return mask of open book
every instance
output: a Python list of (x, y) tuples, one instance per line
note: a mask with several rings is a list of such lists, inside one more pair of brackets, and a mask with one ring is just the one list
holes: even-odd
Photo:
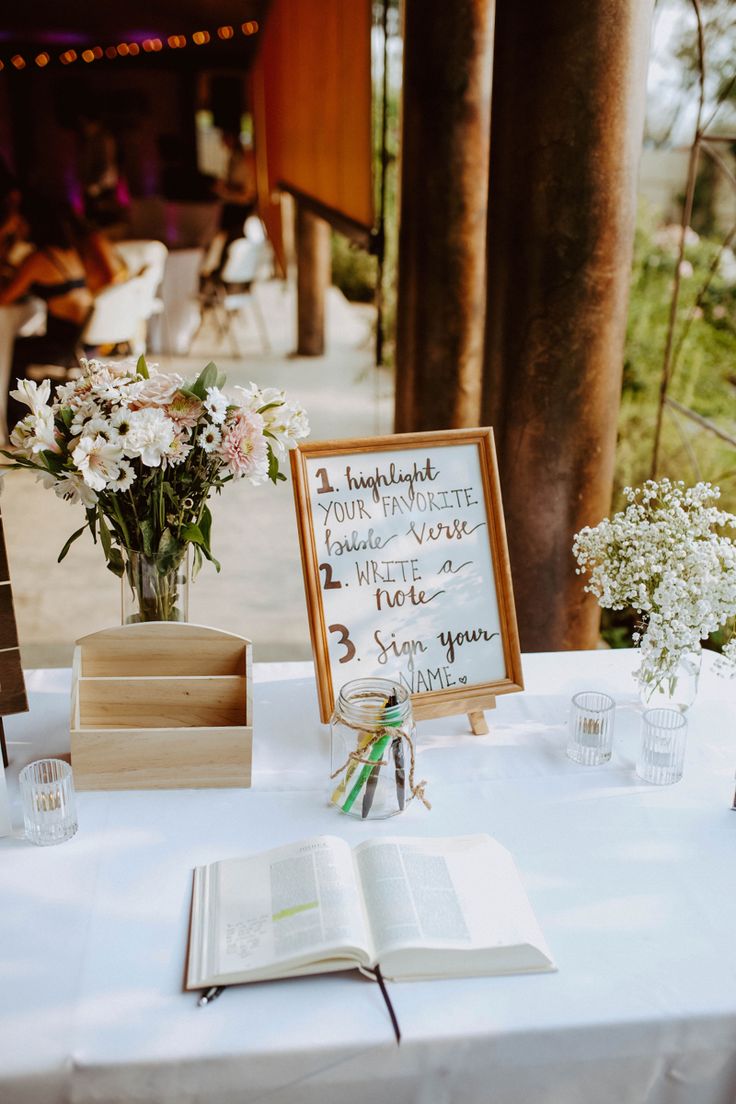
[(353, 849), (341, 838), (321, 836), (250, 857), (222, 861), (195, 869), (187, 985), (191, 989), (380, 965), (384, 977), (394, 980), (547, 971), (555, 968), (509, 852), (485, 834), (446, 838), (384, 838), (365, 841)]

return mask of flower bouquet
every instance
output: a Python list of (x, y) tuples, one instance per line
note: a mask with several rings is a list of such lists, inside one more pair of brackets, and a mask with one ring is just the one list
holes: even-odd
[(278, 466), (288, 451), (310, 432), (305, 411), (279, 390), (235, 387), (233, 396), (224, 393), (225, 376), (210, 362), (194, 381), (185, 381), (180, 375), (158, 372), (141, 357), (136, 365), (84, 361), (81, 377), (58, 387), (50, 403), (50, 382), (21, 381), (12, 395), (31, 410), (14, 428), (10, 438), (16, 452), (6, 454), (17, 467), (37, 470), (39, 479), (60, 497), (84, 507), (87, 522), (69, 537), (58, 557), (60, 562), (86, 528), (101, 545), (111, 572), (127, 576), (134, 609), (127, 620), (185, 620), (181, 604), (181, 570), (191, 545), (196, 573), (205, 558), (221, 568), (211, 551), (211, 516), (207, 499), (231, 480), (245, 479), (254, 484), (285, 479)]
[(720, 489), (702, 481), (692, 488), (665, 478), (658, 482), (649, 480), (640, 488), (623, 490), (629, 504), (625, 510), (601, 521), (595, 528), (584, 527), (574, 538), (573, 552), (579, 565), (577, 574), (590, 573), (585, 589), (596, 596), (601, 607), (618, 610), (633, 606), (642, 619), (633, 639), (641, 651), (641, 664), (635, 673), (645, 702), (651, 702), (654, 692), (661, 693), (675, 705), (686, 708), (694, 694), (682, 696), (681, 675), (699, 671), (701, 641), (724, 627), (728, 637), (719, 666), (722, 674), (736, 671), (736, 641), (733, 622), (736, 615), (736, 544), (727, 531), (736, 529), (736, 517), (712, 505), (720, 496)]

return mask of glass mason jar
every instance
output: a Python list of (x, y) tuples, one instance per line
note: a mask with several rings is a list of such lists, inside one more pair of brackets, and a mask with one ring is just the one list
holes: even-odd
[(702, 648), (696, 651), (688, 652), (679, 657), (677, 669), (673, 676), (639, 682), (639, 697), (644, 708), (666, 708), (677, 709), (684, 714), (693, 704), (697, 695), (702, 659)]
[(416, 732), (410, 698), (407, 689), (386, 679), (366, 678), (352, 681), (342, 687), (331, 720), (331, 775), (329, 802), (343, 812), (361, 819), (380, 819), (392, 816), (404, 810), (412, 795), (410, 783), (412, 778)]
[(124, 553), (125, 569), (122, 579), (122, 625), (153, 621), (174, 621), (183, 622), (188, 620), (189, 578), (189, 554), (188, 546), (183, 555), (159, 554), (150, 555), (132, 550)]

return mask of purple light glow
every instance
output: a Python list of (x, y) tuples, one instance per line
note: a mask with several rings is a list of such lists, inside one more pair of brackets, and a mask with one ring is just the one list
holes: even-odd
[(72, 46), (86, 43), (91, 40), (88, 35), (81, 33), (56, 31), (52, 30), (44, 31), (25, 31), (21, 34), (16, 32), (0, 32), (0, 42), (9, 42), (16, 43), (20, 41), (55, 46)]

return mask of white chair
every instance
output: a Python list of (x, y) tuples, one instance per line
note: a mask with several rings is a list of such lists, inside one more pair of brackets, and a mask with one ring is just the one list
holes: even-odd
[(246, 306), (250, 307), (265, 351), (270, 352), (271, 348), (263, 314), (253, 287), (264, 262), (268, 256), (268, 244), (264, 236), (259, 240), (254, 240), (249, 237), (237, 239), (230, 244), (221, 274), (221, 284), (225, 292), (222, 302), (228, 321), (227, 331), (232, 334), (232, 321)]
[(142, 275), (146, 272), (156, 294), (163, 280), (168, 252), (167, 246), (163, 242), (156, 240), (125, 240), (115, 243), (115, 248), (124, 261), (131, 275)]
[(137, 345), (147, 347), (151, 333), (152, 320), (163, 312), (164, 306), (161, 294), (161, 289), (169, 250), (162, 242), (157, 240), (130, 240), (116, 243), (116, 249), (125, 262), (129, 272), (135, 276), (140, 276), (144, 282), (141, 286), (143, 297), (142, 311), (144, 321), (139, 324), (141, 330), (136, 340)]
[(188, 353), (201, 321), (200, 294), (200, 275), (205, 251), (201, 248), (175, 250), (169, 253), (163, 280), (159, 293), (163, 304), (163, 313), (152, 319), (149, 325), (149, 348), (152, 353), (184, 355)]
[(134, 277), (122, 284), (110, 286), (102, 291), (95, 299), (93, 310), (82, 336), (83, 345), (91, 346), (128, 344), (135, 356), (146, 352), (145, 325), (150, 315), (151, 298), (150, 281), (143, 275)]

